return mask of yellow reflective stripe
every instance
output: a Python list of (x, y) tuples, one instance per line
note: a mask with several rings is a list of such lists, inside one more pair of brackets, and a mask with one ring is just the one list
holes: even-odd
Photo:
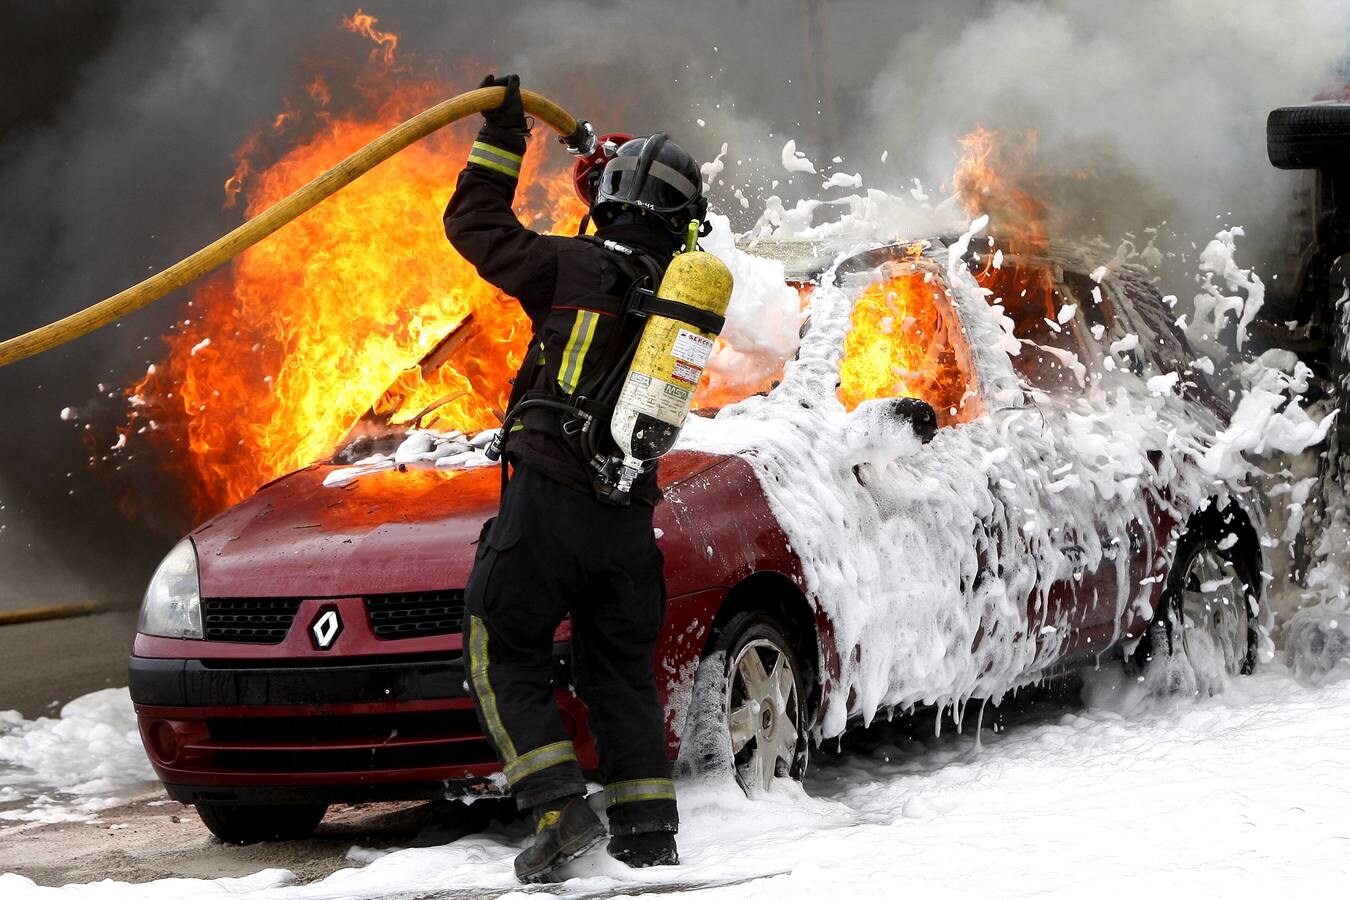
[(488, 679), (488, 638), (486, 626), (479, 617), (470, 615), (469, 636), (470, 676), (479, 699), (490, 736), (502, 754), (508, 768), (517, 755), (513, 744), (501, 721), (494, 692)]
[(498, 171), (513, 178), (519, 178), (521, 166), (521, 157), (498, 148), (476, 142), (470, 152), (469, 157), (469, 163)]
[(640, 779), (620, 782), (605, 786), (606, 806), (611, 807), (618, 804), (654, 800), (675, 800), (674, 784), (670, 779)]
[(518, 169), (511, 169), (504, 165), (494, 161), (470, 155), (469, 163), (475, 165), (497, 171), (510, 177), (518, 179), (520, 173)]
[(479, 141), (475, 141), (472, 145), (472, 149), (482, 150), (499, 157), (518, 163), (523, 162), (523, 156), (493, 145)]
[(572, 394), (579, 383), (585, 356), (593, 338), (599, 314), (588, 310), (578, 310), (574, 324), (564, 351), (563, 360), (556, 379), (566, 394)]
[(505, 766), (505, 773), (509, 783), (513, 786), (521, 780), (544, 769), (557, 765), (577, 761), (573, 745), (569, 740), (546, 745), (523, 754)]

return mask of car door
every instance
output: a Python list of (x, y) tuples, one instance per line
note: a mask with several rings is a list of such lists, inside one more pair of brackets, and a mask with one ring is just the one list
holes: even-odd
[(1097, 418), (1086, 396), (1100, 370), (1102, 355), (1084, 312), (1101, 300), (1088, 281), (1043, 258), (1007, 256), (998, 268), (976, 269), (977, 282), (988, 292), (987, 303), (1005, 318), (1016, 340), (1016, 352), (1003, 353), (1022, 389), (1023, 411), (1005, 410), (994, 415), (1015, 416), (1019, 421), (1003, 426), (1011, 437), (999, 468), (998, 489), (1020, 508), (1022, 537), (1036, 573), (1036, 583), (1028, 598), (1028, 622), (1037, 633), (1042, 661), (1104, 649), (1100, 625), (1116, 621), (1124, 587), (1133, 580), (1131, 571), (1122, 571), (1122, 536), (1109, 527), (1106, 515), (1114, 486), (1102, 484), (1102, 461), (1119, 453), (1109, 423)]
[[(1002, 416), (987, 413), (992, 400), (983, 393), (969, 342), (940, 268), (927, 260), (912, 259), (882, 267), (853, 303), (839, 367), (838, 398), (850, 417), (843, 450), (854, 477), (842, 487), (861, 502), (845, 503), (870, 519), (861, 530), (883, 545), (876, 558), (891, 569), (880, 574), (876, 595), (858, 601), (882, 607), (854, 650), (865, 673), (857, 701), (864, 708), (1002, 693), (1036, 666), (1041, 650), (1040, 622), (1049, 622), (1046, 598), (1032, 599), (1037, 581), (1021, 535), (1028, 504), (1018, 484), (1005, 491), (1003, 470), (1018, 465), (1012, 454), (1000, 454)], [(869, 696), (868, 685), (888, 684), (891, 694), (883, 698)], [(862, 564), (873, 558), (860, 552)]]

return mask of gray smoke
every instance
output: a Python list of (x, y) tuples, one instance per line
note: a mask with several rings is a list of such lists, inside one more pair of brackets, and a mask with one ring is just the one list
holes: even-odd
[[(1009, 131), (1037, 129), (1043, 168), (1093, 176), (1050, 180), (1073, 226), (1111, 240), (1167, 219), (1183, 247), (1204, 241), (1221, 221), (1248, 225), (1253, 246), (1279, 247), (1293, 182), (1264, 161), (1263, 122), (1269, 107), (1301, 102), (1327, 81), (1346, 46), (1347, 0), (1217, 2), (1210, 0), (910, 3), (875, 0), (697, 0), (475, 4), (373, 0), (359, 4), (400, 36), (399, 52), (438, 66), (440, 77), (471, 88), (485, 71), (518, 71), (526, 83), (608, 130), (666, 131), (704, 160), (730, 145), (713, 201), (746, 227), (771, 191), (790, 199), (818, 190), (820, 177), (783, 172), (778, 155), (789, 137), (822, 168), (862, 173), (868, 187), (901, 188), (916, 176), (932, 187), (949, 178), (956, 155), (953, 140), (977, 123)], [(167, 265), (239, 223), (240, 210), (223, 210), (221, 184), (233, 169), (230, 153), (302, 91), (316, 62), (355, 72), (371, 45), (339, 27), (357, 2), (274, 3), (267, 0), (101, 3), (90, 0), (52, 0), (25, 11), (8, 30), (10, 103), (0, 106), (0, 333), (10, 335), (73, 311)], [(107, 427), (116, 407), (106, 397), (161, 355), (158, 334), (188, 311), (186, 292), (111, 329), (0, 372), (0, 394), (10, 402), (0, 452), (0, 580), (8, 593), (43, 599), (130, 597), (176, 533), (178, 487), (157, 476), (156, 460), (131, 459), (111, 479), (90, 475), (108, 448), (81, 442), (83, 424)], [(447, 194), (460, 160), (446, 160)], [(752, 200), (744, 211), (731, 194), (735, 187)], [(66, 406), (76, 407), (74, 423), (57, 418)]]
[(1246, 226), (1248, 263), (1261, 262), (1267, 277), (1280, 271), (1291, 204), (1301, 177), (1273, 170), (1266, 159), (1264, 121), (1270, 108), (1306, 102), (1330, 83), (1336, 61), (1350, 50), (1350, 4), (1343, 0), (1232, 3), (1225, 0), (1145, 0), (1109, 6), (1096, 0), (1064, 0), (1048, 3), (1003, 3), (978, 18), (954, 16), (901, 42), (870, 90), (868, 107), (881, 139), (903, 147), (903, 164), (938, 172), (952, 163), (951, 135), (980, 123), (1008, 134), (1034, 128), (1038, 137), (1038, 163), (1057, 184), (1051, 198), (1062, 214), (1084, 230), (1115, 240), (1123, 232), (1166, 221), (1181, 238), (1178, 249), (1206, 240), (1223, 222)]

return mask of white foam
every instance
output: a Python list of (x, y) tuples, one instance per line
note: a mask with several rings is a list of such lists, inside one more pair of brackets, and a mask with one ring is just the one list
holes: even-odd
[[(1256, 470), (1243, 452), (1297, 452), (1325, 435), (1329, 420), (1314, 421), (1296, 402), (1277, 412), (1296, 379), (1257, 360), (1237, 370), (1248, 389), (1229, 428), (1177, 394), (1178, 372), (1139, 377), (1126, 368), (1093, 377), (1073, 354), (1049, 347), (1084, 385), (1082, 398), (1039, 397), (1038, 409), (1020, 409), (1021, 389), (1009, 363), (1020, 344), (1002, 307), (991, 306), (962, 261), (971, 239), (987, 225), (982, 218), (949, 251), (946, 278), (972, 347), (977, 376), (994, 402), (977, 421), (943, 429), (925, 448), (876, 401), (846, 412), (835, 394), (838, 364), (858, 279), (837, 288), (828, 272), (811, 296), (810, 327), (776, 391), (725, 408), (712, 421), (690, 421), (681, 442), (687, 448), (745, 455), (802, 565), (810, 600), (828, 616), (840, 672), (829, 682), (820, 736), (838, 734), (851, 714), (868, 720), (882, 710), (922, 703), (961, 706), (973, 698), (1003, 696), (1055, 656), (1069, 624), (1050, 617), (1045, 590), (1076, 564), (1112, 572), (1115, 620), (1151, 611), (1152, 586), (1166, 574), (1167, 554), (1147, 537), (1144, 552), (1155, 562), (1153, 576), (1138, 584), (1126, 566), (1130, 522), (1155, 520), (1144, 490), (1156, 471), (1170, 484), (1165, 502), (1181, 519), (1216, 495), (1255, 499), (1247, 480)], [(773, 233), (815, 229), (782, 211)], [(1056, 461), (1053, 483), (1043, 482), (1044, 460)], [(1111, 347), (1121, 353), (1143, 341), (1136, 335)], [(1113, 291), (1115, 274), (1093, 273)], [(1070, 543), (1082, 557), (1074, 563), (1063, 552)], [(1220, 266), (1218, 250), (1205, 265)]]
[(12, 800), (26, 800), (26, 808), (0, 812), (0, 821), (93, 821), (96, 812), (124, 802), (126, 796), (147, 790), (156, 779), (143, 750), (131, 701), (125, 688), (101, 690), (75, 699), (63, 707), (58, 718), (26, 720), (15, 711), (0, 712), (0, 789)]

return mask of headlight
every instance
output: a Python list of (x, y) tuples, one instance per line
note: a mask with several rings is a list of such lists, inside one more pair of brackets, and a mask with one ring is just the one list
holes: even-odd
[(185, 538), (176, 545), (163, 560), (150, 580), (141, 608), (138, 629), (142, 634), (166, 637), (198, 639), (203, 638), (197, 559), (195, 549), (190, 539)]

